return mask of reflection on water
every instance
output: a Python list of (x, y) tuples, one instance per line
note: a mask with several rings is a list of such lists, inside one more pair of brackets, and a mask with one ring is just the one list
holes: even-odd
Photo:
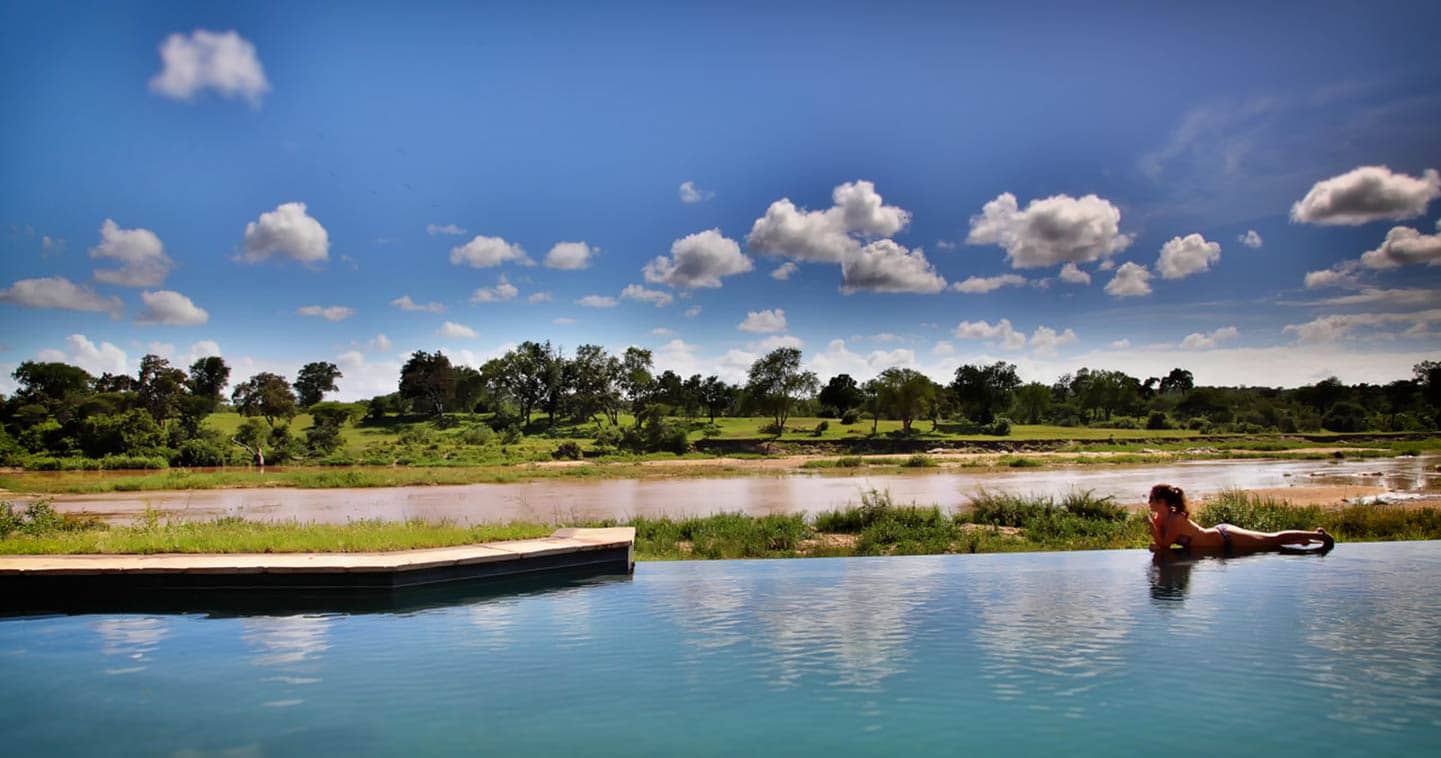
[[(1156, 561), (1146, 551), (899, 558), (642, 564), (631, 581), (591, 580), (506, 594), (455, 594), (450, 601), (374, 613), (220, 616), (160, 615), (50, 616), (0, 620), (6, 686), (0, 689), (0, 729), (15, 754), (202, 754), (238, 749), (260, 754), (497, 752), (511, 754), (602, 752), (727, 755), (745, 751), (838, 755), (889, 753), (1215, 753), (1216, 743), (1149, 727), (1160, 703), (1224, 727), (1226, 743), (1263, 753), (1421, 754), (1441, 743), (1441, 595), (1441, 543), (1344, 544), (1328, 555)], [(72, 730), (50, 729), (54, 713), (85, 713)], [(106, 676), (117, 660), (137, 669), (131, 676)]]
[(1189, 494), (1199, 497), (1228, 488), (1269, 489), (1332, 483), (1356, 488), (1348, 496), (1373, 495), (1385, 488), (1441, 498), (1441, 473), (1435, 469), (1441, 456), (1331, 461), (1211, 461), (1141, 466), (1094, 465), (1059, 469), (982, 472), (959, 470), (879, 476), (823, 476), (805, 472), (782, 476), (660, 480), (546, 480), (512, 484), (356, 489), (230, 489), (132, 494), (64, 495), (55, 500), (61, 511), (88, 511), (123, 521), (141, 515), (148, 505), (176, 518), (201, 520), (224, 516), (343, 523), (357, 518), (450, 520), (465, 523), (504, 521), (574, 522), (640, 516), (684, 516), (738, 511), (754, 515), (825, 511), (858, 502), (861, 493), (872, 488), (889, 491), (896, 501), (936, 504), (948, 509), (964, 507), (978, 490), (1057, 496), (1079, 489), (1116, 497), (1120, 503), (1139, 505), (1150, 487), (1159, 480), (1182, 483)]

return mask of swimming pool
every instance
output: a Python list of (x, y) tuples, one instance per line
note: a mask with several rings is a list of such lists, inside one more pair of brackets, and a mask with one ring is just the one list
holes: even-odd
[(1441, 542), (1344, 544), (1326, 558), (1267, 556), (1154, 565), (1145, 551), (640, 564), (633, 578), (590, 579), (483, 595), (474, 590), (418, 595), (406, 606), (371, 613), (262, 615), (243, 608), (222, 614), (132, 614), (0, 619), (0, 738), (8, 755), (237, 752), (262, 754), (455, 752), (732, 755), (739, 751), (773, 754), (1064, 750), (1067, 754), (1265, 752), (1275, 754), (1415, 754), (1441, 744)]

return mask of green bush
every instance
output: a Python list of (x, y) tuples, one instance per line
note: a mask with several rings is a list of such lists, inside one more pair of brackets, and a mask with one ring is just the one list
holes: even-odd
[(860, 420), (861, 414), (858, 409), (847, 409), (842, 415), (840, 421), (841, 425), (851, 425), (856, 424)]
[(1354, 402), (1344, 401), (1337, 403), (1327, 410), (1322, 420), (1322, 427), (1327, 430), (1335, 432), (1357, 432), (1364, 431), (1367, 427), (1367, 414), (1366, 409)]
[(904, 467), (917, 468), (922, 468), (935, 467), (938, 465), (934, 459), (927, 455), (921, 454), (913, 454), (902, 464)]
[(1164, 430), (1172, 428), (1169, 420), (1163, 411), (1152, 411), (1147, 418), (1145, 427), (1149, 430)]
[(573, 460), (580, 460), (582, 457), (582, 451), (578, 443), (571, 441), (564, 441), (551, 453), (552, 458), (558, 460), (564, 459)]
[(487, 425), (477, 424), (465, 430), (461, 435), (462, 441), (469, 445), (482, 446), (489, 444), (495, 440), (496, 435), (493, 429)]
[(1010, 419), (1005, 417), (996, 417), (992, 423), (985, 428), (984, 434), (995, 436), (1009, 436), (1011, 432), (1012, 423)]
[(829, 422), (826, 420), (821, 420), (815, 427), (812, 433), (813, 436), (818, 437), (822, 436), (829, 428)]
[(189, 467), (212, 467), (226, 465), (228, 450), (224, 444), (213, 440), (205, 439), (190, 439), (181, 443), (177, 450), (173, 461), (175, 465)]

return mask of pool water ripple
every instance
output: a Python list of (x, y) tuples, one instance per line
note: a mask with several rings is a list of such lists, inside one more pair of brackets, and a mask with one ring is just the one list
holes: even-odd
[(1213, 754), (1227, 749), (1280, 754), (1402, 755), (1441, 745), (1441, 567), (1441, 543), (1345, 544), (1324, 558), (1269, 556), (1160, 563), (1139, 551), (1051, 554), (641, 564), (633, 578), (594, 579), (456, 600), (398, 613), (257, 615), (151, 614), (0, 619), (0, 723), (11, 755), (215, 752), (396, 754), (461, 752), (635, 754), (1017, 752)]

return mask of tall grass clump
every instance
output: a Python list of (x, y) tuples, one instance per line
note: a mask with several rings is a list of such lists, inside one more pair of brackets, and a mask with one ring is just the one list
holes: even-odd
[(970, 521), (979, 525), (1020, 528), (1028, 540), (1049, 548), (1102, 547), (1129, 547), (1145, 537), (1146, 529), (1144, 518), (1131, 517), (1124, 507), (1116, 504), (1111, 497), (1096, 497), (1091, 490), (1069, 492), (1058, 503), (1054, 498), (989, 492), (982, 490), (971, 501)]
[(1269, 496), (1264, 496), (1237, 489), (1229, 489), (1221, 492), (1206, 500), (1204, 505), (1195, 513), (1196, 522), (1207, 527), (1222, 523), (1262, 532), (1272, 532), (1297, 529), (1306, 530), (1315, 528), (1323, 523), (1323, 510), (1317, 506), (1292, 506), (1286, 501)]
[(725, 559), (778, 557), (796, 550), (811, 531), (802, 514), (752, 517), (737, 513), (682, 519), (637, 517), (630, 522), (636, 529), (636, 553), (645, 558), (673, 559), (686, 558)]

